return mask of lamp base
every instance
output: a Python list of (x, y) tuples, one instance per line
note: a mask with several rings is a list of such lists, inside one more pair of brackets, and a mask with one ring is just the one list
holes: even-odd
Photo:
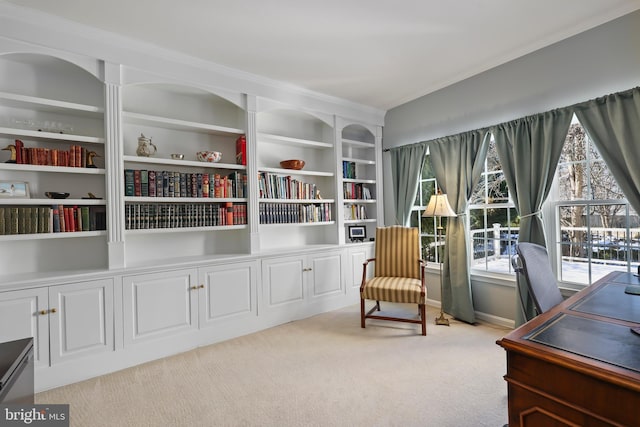
[(450, 319), (445, 318), (444, 314), (441, 310), (439, 317), (436, 317), (435, 322), (436, 325), (443, 325), (448, 326), (450, 325), (449, 320)]

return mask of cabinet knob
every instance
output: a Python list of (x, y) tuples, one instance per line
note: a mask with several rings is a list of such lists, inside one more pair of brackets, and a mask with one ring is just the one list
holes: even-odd
[(204, 283), (203, 285), (202, 283), (199, 287), (200, 289), (204, 289), (205, 287)]
[(312, 268), (304, 268), (303, 271), (306, 272), (308, 271), (312, 271)]
[(191, 285), (190, 290), (196, 290), (199, 288), (196, 286), (192, 286)]
[(40, 310), (39, 313), (41, 315), (45, 315), (49, 312), (46, 310)]
[(56, 313), (57, 311), (57, 309), (56, 308), (52, 308), (50, 311), (50, 313)]

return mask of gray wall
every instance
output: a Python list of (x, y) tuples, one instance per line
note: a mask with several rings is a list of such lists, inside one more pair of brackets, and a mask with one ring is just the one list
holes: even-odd
[[(488, 126), (583, 101), (611, 93), (640, 86), (640, 10), (542, 49), (390, 110), (386, 113), (382, 145), (387, 148), (428, 140)], [(513, 319), (515, 308), (515, 297), (511, 283), (495, 279), (473, 278), (474, 301), (477, 311), (501, 318)], [(395, 216), (393, 207), (389, 155), (385, 154), (383, 171), (385, 199), (385, 217), (390, 222)]]

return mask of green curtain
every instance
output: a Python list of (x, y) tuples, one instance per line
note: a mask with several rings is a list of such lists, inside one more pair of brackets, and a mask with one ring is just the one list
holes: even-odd
[[(571, 108), (564, 108), (543, 113), (505, 123), (492, 127), (498, 154), (510, 192), (520, 218), (519, 242), (531, 242), (546, 246), (542, 218), (540, 210), (550, 190), (565, 139), (574, 113)], [(516, 327), (535, 316), (533, 302), (523, 284), (515, 289), (517, 294)], [(522, 313), (520, 300), (524, 301), (524, 313)]]
[(458, 319), (470, 323), (475, 323), (475, 317), (469, 272), (469, 249), (465, 214), (468, 201), (481, 176), (488, 147), (489, 135), (486, 130), (478, 130), (438, 139), (427, 143), (434, 174), (438, 183), (453, 209), (458, 216), (447, 219), (444, 260), (442, 274), (443, 295), (441, 303), (444, 311)]
[(636, 212), (640, 213), (640, 168), (638, 162), (640, 150), (640, 88), (635, 88), (630, 90), (610, 95), (583, 103), (576, 106), (575, 113), (598, 149), (621, 189)]
[(425, 143), (418, 143), (390, 149), (393, 186), (394, 190), (394, 202), (396, 215), (395, 224), (405, 226), (409, 226), (409, 220), (412, 208), (414, 205), (420, 176), (425, 159), (427, 147)]

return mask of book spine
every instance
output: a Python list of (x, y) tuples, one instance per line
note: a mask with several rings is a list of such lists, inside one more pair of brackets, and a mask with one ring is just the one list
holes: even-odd
[(155, 197), (156, 195), (156, 171), (152, 170), (148, 170), (148, 196), (151, 197)]
[(56, 233), (61, 232), (61, 220), (59, 206), (53, 206), (52, 210), (53, 214), (53, 226), (52, 231)]
[(148, 171), (146, 170), (140, 170), (140, 184), (141, 190), (140, 195), (143, 197), (148, 197), (149, 195), (149, 184)]
[(134, 183), (134, 170), (132, 169), (125, 169), (124, 173), (125, 183), (125, 196), (134, 196), (135, 192)]
[(142, 192), (141, 185), (141, 171), (137, 169), (133, 171), (134, 175), (134, 196), (141, 196)]

